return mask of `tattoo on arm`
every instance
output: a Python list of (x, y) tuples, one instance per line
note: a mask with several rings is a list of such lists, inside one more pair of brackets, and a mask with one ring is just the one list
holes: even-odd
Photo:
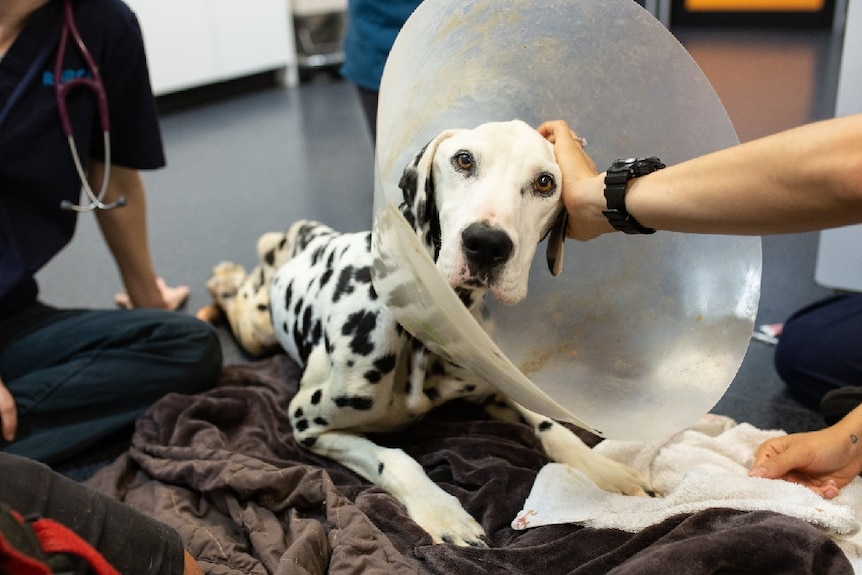
[(850, 434), (850, 439), (853, 444), (857, 443), (858, 439), (858, 438), (856, 435), (852, 434)]

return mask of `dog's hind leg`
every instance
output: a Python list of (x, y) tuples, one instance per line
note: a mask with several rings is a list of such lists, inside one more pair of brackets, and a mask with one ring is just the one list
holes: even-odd
[(216, 304), (221, 308), (227, 319), (234, 337), (242, 348), (249, 354), (259, 357), (277, 349), (278, 345), (272, 326), (269, 309), (269, 288), (262, 266), (257, 267), (248, 275), (242, 266), (231, 262), (222, 262), (215, 267), (207, 283), (207, 287)]

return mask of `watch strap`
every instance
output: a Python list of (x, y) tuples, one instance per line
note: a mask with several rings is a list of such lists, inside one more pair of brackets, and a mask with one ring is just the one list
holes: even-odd
[(642, 225), (627, 210), (625, 200), (628, 183), (633, 179), (653, 172), (666, 167), (656, 156), (648, 158), (634, 158), (615, 161), (608, 170), (605, 177), (605, 188), (604, 192), (607, 208), (603, 213), (613, 227), (617, 230), (630, 234), (653, 234), (656, 230)]

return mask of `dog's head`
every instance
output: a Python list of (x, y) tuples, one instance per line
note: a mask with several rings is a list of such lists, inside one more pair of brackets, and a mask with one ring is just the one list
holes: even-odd
[(558, 230), (550, 235), (548, 260), (552, 273), (558, 274), (561, 266), (564, 234), (559, 231), (565, 224), (561, 192), (561, 172), (555, 160), (553, 147), (534, 129), (522, 121), (485, 123), (472, 130), (447, 130), (433, 139), (404, 171), (400, 184), (404, 198), (401, 211), (428, 249), (443, 276), (456, 291), (488, 290), (502, 303), (514, 304), (526, 296), (529, 270), (537, 245), (553, 227)]

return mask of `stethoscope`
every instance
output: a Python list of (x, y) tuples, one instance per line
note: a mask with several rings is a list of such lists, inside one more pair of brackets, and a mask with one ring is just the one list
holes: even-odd
[[(63, 131), (68, 143), (82, 187), (89, 199), (89, 205), (79, 205), (64, 199), (61, 203), (61, 209), (80, 212), (87, 212), (95, 209), (108, 210), (126, 205), (126, 197), (121, 197), (109, 204), (102, 201), (106, 193), (110, 176), (110, 137), (107, 98), (99, 71), (90, 53), (81, 37), (74, 21), (72, 6), (72, 0), (64, 0), (64, 19), (54, 69), (54, 87), (56, 103)], [(103, 134), (105, 155), (104, 162), (105, 168), (99, 193), (95, 194), (89, 183), (78, 153), (65, 99), (72, 90), (79, 87), (91, 90), (96, 97), (100, 124)], [(70, 33), (89, 68), (90, 77), (77, 77), (62, 82), (62, 66), (67, 42)]]

